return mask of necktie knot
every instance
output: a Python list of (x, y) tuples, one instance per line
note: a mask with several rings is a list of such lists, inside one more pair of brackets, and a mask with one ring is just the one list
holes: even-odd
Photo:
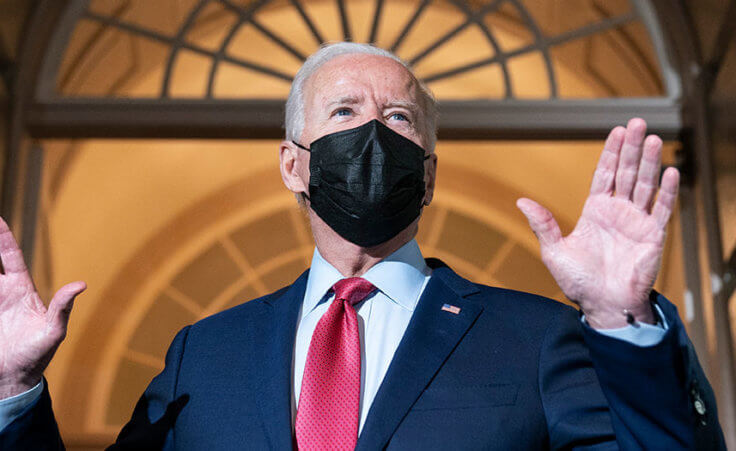
[(335, 293), (335, 299), (338, 300), (342, 299), (353, 305), (359, 303), (372, 293), (376, 288), (375, 286), (365, 279), (358, 277), (352, 277), (350, 278), (342, 279), (333, 285), (332, 289)]

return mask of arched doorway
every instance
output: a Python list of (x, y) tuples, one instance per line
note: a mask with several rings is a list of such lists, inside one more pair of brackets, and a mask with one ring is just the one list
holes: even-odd
[[(58, 12), (23, 121), (39, 148), (35, 168), (43, 169), (34, 221), (22, 221), (23, 231), (35, 230), (25, 244), (33, 249), (35, 279), (46, 290), (69, 278), (85, 277), (92, 285), (85, 301), (78, 304), (69, 338), (48, 372), (62, 430), (82, 445), (97, 437), (104, 443), (118, 430), (143, 386), (160, 367), (161, 354), (176, 329), (203, 316), (288, 283), (307, 264), (311, 249), (303, 219), (274, 172), (276, 139), (280, 138), (282, 101), (301, 59), (325, 40), (350, 38), (390, 47), (412, 63), (442, 101), (439, 151), (441, 164), (436, 206), (428, 211), (419, 238), (426, 255), (440, 256), (461, 272), (479, 281), (560, 296), (536, 255), (535, 243), (511, 205), (519, 194), (539, 197), (560, 214), (569, 228), (579, 208), (599, 145), (583, 139), (601, 138), (606, 129), (632, 115), (642, 115), (669, 140), (683, 130), (681, 86), (670, 64), (651, 4), (641, 1), (578, 1), (575, 14), (560, 15), (561, 6), (539, 1), (211, 1), (192, 2), (74, 1), (48, 7)], [(661, 283), (682, 294), (680, 246), (672, 241)], [(244, 141), (167, 141), (172, 138), (238, 138)], [(544, 142), (499, 142), (499, 138), (548, 140)], [(669, 148), (668, 160), (674, 164), (675, 142)], [(18, 173), (32, 176), (33, 163)], [(590, 168), (583, 177), (577, 176), (579, 167)], [(685, 309), (684, 296), (672, 295)], [(134, 141), (130, 138), (159, 138), (154, 141)]]

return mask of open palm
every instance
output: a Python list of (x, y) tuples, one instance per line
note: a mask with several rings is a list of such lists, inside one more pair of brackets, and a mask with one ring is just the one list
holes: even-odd
[(656, 136), (645, 137), (647, 124), (641, 119), (632, 119), (625, 128), (617, 127), (609, 134), (593, 178), (590, 194), (585, 203), (582, 214), (571, 234), (563, 238), (553, 215), (542, 206), (528, 199), (520, 199), (516, 204), (526, 216), (540, 242), (542, 259), (566, 296), (579, 304), (591, 326), (601, 328), (619, 327), (626, 324), (625, 310), (632, 314), (637, 321), (653, 322), (653, 314), (648, 299), (660, 266), (666, 228), (677, 193), (679, 174), (675, 168), (668, 168), (664, 174), (658, 191), (662, 140)]
[(6, 223), (0, 217), (0, 259), (4, 271), (0, 275), (0, 399), (15, 395), (31, 388), (39, 382), (42, 374), (65, 335), (68, 320), (74, 298), (87, 287), (83, 282), (76, 282), (65, 286), (56, 293), (47, 309), (37, 293), (25, 264), (21, 253)]

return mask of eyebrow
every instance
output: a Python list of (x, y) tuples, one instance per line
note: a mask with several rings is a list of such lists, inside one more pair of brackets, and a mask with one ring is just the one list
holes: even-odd
[(362, 97), (354, 96), (345, 96), (334, 100), (332, 100), (326, 103), (326, 107), (330, 107), (338, 105), (352, 105), (357, 104), (362, 102)]
[(399, 107), (404, 108), (412, 112), (412, 113), (416, 113), (419, 109), (419, 105), (415, 102), (411, 101), (395, 100), (386, 103), (382, 108), (388, 108)]

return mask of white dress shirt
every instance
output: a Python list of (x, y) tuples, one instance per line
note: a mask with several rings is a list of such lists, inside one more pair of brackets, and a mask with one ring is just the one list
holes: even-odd
[[(360, 430), (361, 431), (371, 405), (412, 316), (414, 310), (431, 276), (431, 270), (427, 267), (416, 242), (412, 240), (372, 268), (362, 276), (378, 288), (377, 292), (356, 306), (361, 336), (361, 360)], [(318, 321), (328, 308), (334, 296), (327, 291), (343, 276), (329, 263), (315, 249), (297, 329), (293, 361), (292, 428), (294, 424), (305, 363), (311, 337)], [(598, 329), (597, 332), (640, 346), (653, 346), (661, 341), (668, 327), (659, 306), (655, 306), (660, 320), (660, 326), (640, 323), (616, 329)], [(42, 394), (43, 382), (23, 393), (0, 401), (0, 431), (17, 417)]]
[[(412, 316), (418, 301), (431, 275), (431, 271), (427, 266), (416, 242), (411, 240), (388, 257), (369, 269), (362, 277), (372, 283), (377, 289), (373, 294), (355, 306), (358, 318), (361, 350), (361, 382), (359, 431), (362, 430), (367, 414)], [(293, 363), (292, 427), (295, 421), (303, 374), (312, 335), (319, 320), (326, 311), (334, 298), (334, 293), (328, 291), (332, 286), (344, 277), (315, 250), (306, 287), (304, 300), (297, 324)]]

